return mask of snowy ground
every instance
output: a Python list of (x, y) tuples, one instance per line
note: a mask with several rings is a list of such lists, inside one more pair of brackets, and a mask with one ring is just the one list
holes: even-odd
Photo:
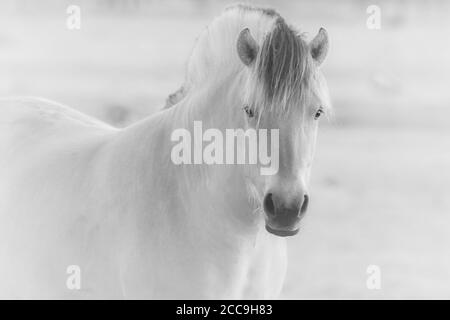
[[(329, 57), (324, 66), (336, 112), (335, 118), (321, 128), (312, 184), (312, 200), (309, 214), (299, 236), (289, 240), (290, 260), (288, 276), (281, 298), (450, 298), (450, 197), (450, 89), (450, 47), (447, 40), (450, 33), (449, 4), (443, 1), (430, 2), (342, 1), (339, 7), (332, 1), (260, 1), (272, 5), (312, 37), (321, 25), (327, 27), (332, 41)], [(162, 106), (167, 95), (182, 83), (185, 62), (195, 38), (204, 26), (227, 5), (227, 1), (116, 1), (112, 0), (84, 1), (47, 1), (5, 0), (0, 5), (0, 95), (34, 95), (60, 101), (115, 125), (124, 126), (146, 116)], [(66, 29), (66, 7), (76, 2), (82, 8), (82, 28), (78, 32)], [(366, 267), (373, 264), (380, 265), (382, 274), (382, 290), (366, 289)], [(378, 4), (382, 10), (382, 29), (377, 31), (368, 30), (366, 9), (369, 4)]]

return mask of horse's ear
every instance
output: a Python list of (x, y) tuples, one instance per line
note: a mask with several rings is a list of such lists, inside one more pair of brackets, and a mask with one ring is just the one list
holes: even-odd
[(258, 43), (256, 41), (252, 36), (249, 29), (245, 27), (240, 33), (237, 40), (237, 51), (238, 55), (241, 60), (245, 65), (250, 66), (255, 60), (257, 56), (259, 49)]
[(327, 54), (329, 46), (329, 43), (327, 31), (323, 28), (320, 28), (319, 32), (318, 33), (310, 43), (309, 45), (310, 49), (310, 52), (315, 61), (320, 65), (324, 60)]

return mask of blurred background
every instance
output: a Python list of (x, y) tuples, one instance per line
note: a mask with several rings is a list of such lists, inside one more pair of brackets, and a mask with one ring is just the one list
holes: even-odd
[[(322, 25), (328, 30), (332, 46), (322, 69), (328, 81), (336, 115), (328, 122), (322, 121), (313, 173), (310, 210), (299, 236), (289, 239), (289, 270), (281, 298), (291, 299), (378, 298), (450, 298), (450, 1), (311, 1), (247, 1), (274, 7), (290, 22), (299, 26), (311, 39)], [(178, 1), (146, 0), (0, 0), (0, 96), (24, 95), (39, 96), (59, 101), (121, 128), (151, 114), (163, 106), (167, 95), (177, 89), (183, 80), (185, 63), (196, 38), (204, 27), (228, 5), (236, 1), (202, 0)], [(366, 286), (368, 265), (379, 265), (381, 273), (381, 290), (371, 290)], [(81, 7), (81, 30), (67, 29), (67, 9), (71, 4)], [(367, 28), (367, 7), (377, 5), (381, 10), (381, 29)]]

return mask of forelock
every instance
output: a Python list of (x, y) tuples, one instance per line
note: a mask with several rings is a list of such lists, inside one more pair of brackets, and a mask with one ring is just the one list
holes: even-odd
[(286, 24), (283, 18), (279, 17), (270, 33), (266, 37), (260, 50), (256, 64), (256, 72), (258, 81), (263, 84), (263, 89), (266, 101), (271, 105), (275, 107), (284, 109), (289, 108), (290, 102), (294, 99), (302, 99), (306, 93), (307, 89), (312, 77), (314, 67), (307, 43), (297, 31)]

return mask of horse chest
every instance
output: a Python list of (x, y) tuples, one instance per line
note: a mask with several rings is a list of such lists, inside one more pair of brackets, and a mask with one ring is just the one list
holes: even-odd
[(216, 261), (217, 263), (209, 268), (206, 273), (201, 275), (204, 280), (205, 275), (209, 275), (209, 282), (206, 282), (204, 288), (208, 293), (209, 298), (244, 299), (269, 299), (278, 297), (283, 285), (287, 266), (286, 247), (284, 239), (280, 239), (269, 235), (270, 241), (260, 243), (237, 254), (229, 252), (222, 252), (222, 259)]
[(246, 269), (245, 284), (242, 289), (241, 296), (243, 298), (257, 298), (270, 299), (277, 298), (279, 295), (283, 285), (285, 277), (287, 265), (286, 246), (284, 239), (275, 238), (269, 235), (264, 235), (271, 239), (268, 243), (264, 243), (258, 248), (256, 248), (254, 253), (249, 260), (248, 268)]
[(125, 257), (127, 267), (123, 269), (122, 283), (125, 289), (124, 293), (126, 297), (165, 298), (200, 299), (208, 299), (277, 298), (280, 292), (284, 281), (286, 266), (286, 257), (285, 240), (268, 235), (268, 239), (261, 243), (244, 248), (230, 247), (213, 250), (207, 246), (198, 243), (194, 248), (185, 243), (173, 247), (167, 246), (163, 251), (155, 245), (156, 241), (146, 241), (146, 248), (137, 252), (146, 252), (145, 256)]

